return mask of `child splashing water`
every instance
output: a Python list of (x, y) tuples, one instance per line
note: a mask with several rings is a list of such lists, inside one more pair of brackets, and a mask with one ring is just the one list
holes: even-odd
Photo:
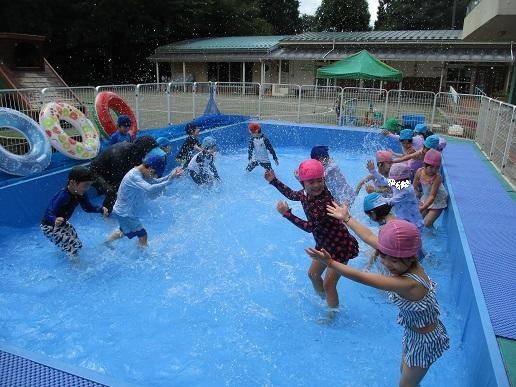
[[(392, 196), (392, 191), (388, 184), (388, 177), (390, 169), (392, 165), (392, 151), (376, 151), (376, 159), (378, 171), (375, 170), (373, 162), (369, 159), (367, 166), (370, 174), (360, 181), (355, 190), (355, 194), (358, 194), (364, 184), (366, 185), (366, 191), (369, 193), (378, 192), (382, 194), (382, 196), (388, 197)], [(373, 184), (366, 184), (366, 183), (372, 180)]]
[[(294, 191), (277, 179), (273, 171), (269, 170), (265, 172), (265, 179), (282, 193), (286, 197), (291, 200), (300, 201), (308, 221), (303, 220), (292, 214), (291, 210), (286, 202), (278, 201), (277, 206), (278, 212), (298, 227), (305, 231), (313, 234), (317, 249), (325, 248), (333, 259), (345, 265), (351, 259), (358, 255), (358, 242), (348, 231), (345, 225), (341, 221), (326, 215), (326, 206), (332, 203), (334, 199), (325, 185), (323, 165), (319, 161), (311, 159), (303, 161), (298, 168), (298, 177), (305, 190)], [(323, 282), (322, 274), (325, 270), (326, 266), (314, 260), (308, 271), (308, 275), (317, 294), (326, 299), (329, 308), (336, 308), (339, 304), (339, 299), (337, 291), (337, 283), (340, 277), (339, 273), (328, 269)]]
[(402, 340), (401, 373), (399, 385), (406, 387), (417, 387), (430, 367), (449, 347), (449, 338), (445, 328), (439, 317), (440, 311), (436, 296), (436, 285), (428, 276), (417, 260), (416, 255), (421, 246), (420, 233), (414, 225), (403, 220), (392, 220), (380, 228), (378, 236), (351, 216), (346, 207), (340, 207), (335, 203), (328, 207), (328, 214), (337, 219), (345, 220), (348, 226), (364, 241), (380, 252), (381, 262), (392, 275), (388, 276), (360, 271), (335, 261), (329, 252), (323, 249), (306, 248), (306, 252), (313, 260), (352, 280), (369, 286), (388, 291), (389, 298), (399, 309), (398, 322), (404, 329), (404, 335)]

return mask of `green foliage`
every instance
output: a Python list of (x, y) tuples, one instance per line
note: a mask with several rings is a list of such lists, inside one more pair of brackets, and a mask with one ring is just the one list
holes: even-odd
[(316, 17), (319, 31), (365, 31), (369, 29), (369, 22), (370, 16), (366, 0), (323, 0), (316, 13)]
[(93, 85), (117, 83), (130, 83), (151, 81), (155, 73), (155, 65), (146, 59), (158, 46), (193, 38), (239, 35), (266, 35), (274, 33), (274, 27), (260, 15), (260, 8), (254, 3), (243, 0), (92, 0), (17, 0), (10, 1), (8, 6), (2, 8), (4, 17), (2, 29), (6, 32), (43, 35), (47, 37), (46, 46), (46, 57), (69, 85)]
[(375, 30), (429, 30), (452, 29), (452, 19), (454, 3), (455, 3), (455, 29), (462, 29), (464, 19), (468, 0), (437, 0), (424, 2), (417, 0), (379, 0), (378, 17), (375, 26)]
[(258, 0), (258, 5), (261, 17), (265, 20), (272, 26), (274, 34), (278, 35), (293, 34), (299, 31), (300, 24), (299, 15), (299, 0)]
[(299, 31), (300, 33), (313, 31), (317, 31), (318, 28), (317, 19), (315, 16), (303, 14), (300, 18), (300, 22)]

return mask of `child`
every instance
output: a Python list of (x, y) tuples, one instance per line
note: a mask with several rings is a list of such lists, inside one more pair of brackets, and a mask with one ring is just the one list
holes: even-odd
[(386, 203), (393, 206), (396, 217), (411, 222), (421, 231), (422, 231), (424, 224), (419, 208), (419, 203), (410, 180), (411, 173), (409, 167), (405, 164), (394, 164), (389, 171), (389, 181), (393, 194), (391, 198), (386, 198)]
[(139, 211), (147, 196), (155, 197), (163, 192), (166, 186), (170, 184), (172, 179), (182, 174), (181, 168), (174, 169), (169, 175), (162, 177), (166, 164), (165, 163), (164, 152), (159, 149), (155, 149), (147, 154), (140, 165), (133, 168), (124, 176), (120, 186), (115, 204), (113, 208), (113, 212), (119, 223), (119, 229), (113, 232), (106, 242), (107, 246), (111, 242), (124, 236), (131, 239), (137, 235), (139, 247), (143, 247), (147, 246), (147, 232), (138, 218)]
[[(377, 223), (381, 226), (385, 225), (387, 222), (392, 220), (397, 219), (391, 212), (392, 206), (388, 204), (383, 196), (379, 192), (374, 192), (365, 196), (363, 205), (364, 213), (372, 220)], [(364, 271), (368, 271), (375, 262), (379, 252), (375, 249), (370, 256)]]
[(126, 115), (119, 115), (117, 121), (117, 130), (111, 137), (109, 143), (110, 146), (120, 142), (124, 142), (125, 141), (131, 143), (132, 139), (131, 135), (129, 134), (129, 130), (131, 126), (131, 119)]
[(269, 151), (277, 165), (279, 165), (279, 161), (270, 141), (261, 132), (261, 128), (259, 124), (255, 122), (251, 122), (248, 126), (251, 136), (248, 147), (248, 164), (246, 169), (249, 173), (258, 165), (262, 166), (264, 169), (268, 170), (272, 169), (267, 151)]
[(355, 193), (357, 196), (362, 186), (369, 181), (373, 180), (373, 185), (366, 184), (366, 191), (369, 193), (377, 192), (381, 193), (383, 197), (388, 197), (392, 196), (392, 191), (388, 184), (388, 180), (387, 180), (392, 163), (392, 152), (388, 151), (376, 151), (376, 157), (378, 172), (375, 169), (372, 161), (368, 159), (367, 166), (370, 174), (360, 181), (356, 188)]
[(411, 129), (402, 129), (399, 134), (393, 134), (387, 131), (383, 131), (383, 134), (390, 138), (400, 141), (402, 148), (404, 154), (408, 154), (412, 153), (416, 150), (422, 149), (423, 145), (423, 138), (419, 136), (414, 136), (414, 131)]
[(403, 127), (399, 124), (397, 119), (393, 117), (391, 117), (386, 119), (385, 123), (379, 128), (384, 130), (395, 134), (399, 133), (402, 128)]
[(428, 137), (434, 134), (433, 132), (429, 130), (425, 123), (420, 123), (416, 125), (414, 129), (414, 135), (422, 137), (424, 141), (427, 137)]
[(92, 173), (89, 169), (82, 166), (76, 166), (71, 169), (68, 178), (67, 185), (56, 193), (53, 197), (41, 221), (40, 226), (44, 234), (49, 240), (55, 244), (70, 257), (76, 257), (82, 247), (82, 244), (73, 225), (68, 222), (77, 206), (79, 203), (84, 211), (89, 212), (101, 213), (105, 216), (109, 215), (106, 207), (96, 207), (91, 204), (86, 194), (92, 183), (94, 178)]
[(156, 139), (156, 141), (161, 149), (167, 154), (167, 157), (171, 152), (172, 148), (171, 143), (167, 138), (164, 137), (160, 137)]
[(418, 386), (430, 367), (449, 347), (449, 339), (446, 329), (440, 319), (440, 311), (436, 296), (436, 284), (430, 279), (416, 259), (416, 255), (421, 245), (420, 233), (414, 225), (402, 220), (393, 220), (381, 227), (377, 237), (370, 230), (350, 216), (346, 207), (340, 207), (336, 205), (328, 207), (328, 213), (337, 219), (344, 220), (351, 229), (364, 241), (380, 252), (381, 262), (392, 275), (388, 276), (360, 271), (335, 261), (327, 251), (307, 248), (306, 252), (314, 261), (324, 265), (350, 279), (372, 287), (388, 291), (389, 299), (399, 308), (398, 323), (405, 329), (402, 341), (402, 350), (400, 386)]
[(201, 145), (197, 138), (199, 136), (200, 130), (199, 128), (191, 123), (187, 123), (185, 127), (185, 132), (189, 135), (185, 141), (179, 151), (176, 157), (176, 161), (177, 165), (183, 167), (187, 166), (191, 159), (195, 151), (201, 152), (203, 149)]
[(214, 156), (217, 150), (216, 139), (208, 135), (203, 141), (202, 146), (203, 150), (195, 155), (188, 164), (188, 169), (191, 177), (195, 183), (199, 185), (212, 183), (216, 180), (220, 180), (217, 170), (214, 164)]
[(425, 155), (424, 160), (424, 167), (418, 169), (413, 183), (416, 195), (421, 201), (419, 209), (424, 218), (424, 226), (431, 228), (436, 219), (440, 216), (441, 212), (447, 207), (448, 194), (443, 184), (439, 170), (441, 163), (441, 152), (430, 148)]
[[(437, 135), (433, 135), (426, 138), (423, 144), (423, 148), (417, 151), (412, 153), (393, 160), (393, 163), (402, 163), (414, 159), (422, 162), (425, 154), (429, 149), (434, 149), (438, 150), (440, 145), (440, 139)], [(441, 143), (442, 150), (444, 148), (445, 144)]]
[[(304, 190), (294, 191), (278, 180), (272, 170), (266, 170), (265, 179), (282, 193), (286, 197), (291, 200), (300, 201), (307, 218), (307, 222), (292, 214), (291, 210), (286, 202), (278, 201), (277, 206), (278, 212), (298, 227), (307, 232), (312, 233), (315, 240), (317, 249), (324, 248), (330, 252), (332, 258), (344, 264), (358, 255), (358, 243), (354, 237), (350, 235), (346, 227), (342, 222), (332, 218), (326, 214), (326, 206), (332, 203), (334, 199), (325, 185), (323, 165), (319, 161), (311, 159), (303, 161), (298, 168), (299, 178)], [(327, 305), (331, 308), (339, 306), (339, 299), (337, 291), (337, 282), (341, 276), (332, 270), (328, 270), (323, 281), (321, 276), (325, 269), (325, 265), (314, 261), (308, 271), (308, 275), (316, 292), (322, 297), (326, 296)]]
[(326, 185), (333, 196), (339, 204), (345, 204), (349, 207), (352, 205), (355, 199), (355, 193), (346, 180), (339, 167), (332, 158), (330, 158), (328, 151), (328, 146), (320, 145), (313, 147), (311, 151), (311, 158), (320, 161), (324, 168), (324, 176)]

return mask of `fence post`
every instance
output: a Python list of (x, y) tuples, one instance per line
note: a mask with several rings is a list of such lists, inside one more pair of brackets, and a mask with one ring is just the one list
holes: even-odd
[(172, 124), (171, 105), (171, 87), (172, 83), (170, 81), (167, 85), (166, 93), (167, 95), (167, 120), (170, 126), (171, 122)]
[(432, 111), (431, 120), (431, 129), (429, 130), (432, 130), (434, 126), (435, 112), (436, 111), (437, 99), (440, 93), (439, 91), (438, 93), (434, 94), (434, 98)]
[(343, 117), (342, 119), (343, 109), (344, 93), (344, 89), (342, 88), (340, 88), (340, 100), (339, 104), (340, 108), (339, 109), (338, 126), (343, 126)]
[(507, 162), (512, 141), (512, 136), (514, 128), (516, 109), (514, 106), (513, 108), (513, 112), (512, 112), (510, 128), (508, 133), (508, 137), (507, 138), (503, 157), (502, 162), (500, 167), (501, 171), (501, 174), (504, 174), (504, 170)]
[[(137, 84), (135, 90), (135, 98), (136, 116), (137, 126), (139, 129), (140, 125), (140, 118), (139, 99), (139, 94), (140, 84)], [(159, 83), (159, 79), (157, 82)]]
[(386, 94), (385, 104), (384, 115), (384, 119), (382, 125), (385, 124), (387, 118), (388, 110), (388, 104), (390, 89)]
[[(487, 113), (485, 114), (486, 118), (484, 120), (484, 124), (488, 120), (491, 110), (491, 104), (492, 100), (493, 99), (489, 98)], [(487, 131), (484, 125), (482, 140), (482, 148), (484, 148), (485, 144), (486, 137)]]
[(302, 86), (298, 85), (297, 84), (298, 90), (298, 108), (297, 113), (298, 123), (300, 123), (301, 113), (301, 106), (302, 90)]
[(196, 109), (196, 98), (197, 86), (197, 82), (195, 82), (193, 83), (192, 98), (193, 107), (192, 110), (192, 119), (195, 119)]
[(494, 131), (493, 136), (491, 147), (489, 155), (489, 159), (492, 160), (492, 156), (493, 154), (496, 141), (496, 137), (498, 132), (500, 120), (501, 110), (502, 103), (500, 101), (499, 105), (499, 109), (498, 110), (496, 123)]
[(259, 83), (259, 87), (258, 104), (258, 119), (261, 119), (262, 100), (263, 94), (263, 88), (261, 83)]

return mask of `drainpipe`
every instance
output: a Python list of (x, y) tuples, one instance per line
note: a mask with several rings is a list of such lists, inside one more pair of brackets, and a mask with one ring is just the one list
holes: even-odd
[(335, 48), (335, 39), (333, 39), (333, 42), (332, 49), (328, 51), (328, 52), (323, 55), (322, 59), (324, 60), (328, 54), (329, 55)]
[(513, 43), (511, 40), (511, 47), (510, 45), (511, 53), (511, 60), (512, 74), (512, 78), (509, 96), (508, 101), (511, 104), (515, 105), (516, 103), (516, 69), (515, 58), (513, 54)]

